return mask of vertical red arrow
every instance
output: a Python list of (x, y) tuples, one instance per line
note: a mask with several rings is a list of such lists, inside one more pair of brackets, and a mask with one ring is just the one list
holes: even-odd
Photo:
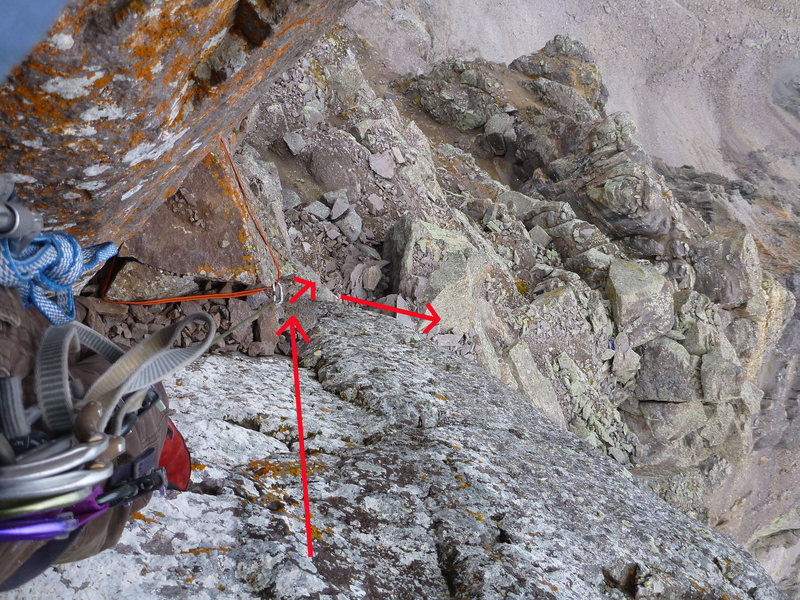
[(301, 463), (301, 471), (305, 516), (305, 523), (308, 553), (308, 557), (313, 557), (312, 536), (308, 491), (306, 461), (305, 455), (300, 386), (297, 347), (295, 333), (298, 332), (307, 344), (310, 340), (297, 319), (292, 315), (275, 334), (279, 336), (288, 329), (290, 335), (293, 364), (294, 385), (298, 426), (300, 459)]

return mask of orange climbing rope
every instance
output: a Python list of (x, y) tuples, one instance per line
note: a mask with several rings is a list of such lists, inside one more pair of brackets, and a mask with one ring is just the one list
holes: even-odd
[(147, 305), (154, 305), (197, 300), (239, 298), (248, 296), (271, 289), (275, 294), (281, 275), (280, 267), (264, 232), (255, 216), (246, 191), (239, 174), (223, 138), (219, 140), (233, 171), (238, 185), (241, 192), (249, 215), (268, 250), (276, 268), (276, 278), (274, 284), (270, 287), (261, 287), (237, 292), (206, 294), (187, 296), (163, 298), (150, 300), (134, 301), (111, 300), (105, 296), (111, 281), (111, 276), (116, 258), (112, 259), (111, 266), (101, 291), (101, 298), (105, 301), (118, 304)]

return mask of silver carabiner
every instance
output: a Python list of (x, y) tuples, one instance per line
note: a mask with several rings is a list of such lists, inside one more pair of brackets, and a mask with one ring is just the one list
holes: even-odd
[[(276, 305), (281, 305), (284, 301), (284, 292), (281, 282), (276, 282), (272, 284), (273, 297), (275, 300)], [(276, 286), (280, 292), (280, 300), (277, 300), (278, 296)]]

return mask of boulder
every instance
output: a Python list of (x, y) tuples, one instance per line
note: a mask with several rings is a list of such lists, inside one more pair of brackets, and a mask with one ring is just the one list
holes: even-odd
[(690, 355), (682, 345), (676, 341), (664, 336), (643, 345), (641, 349), (641, 368), (639, 374), (636, 395), (641, 401), (657, 401), (675, 403), (692, 401), (694, 397), (694, 387), (695, 371), (690, 359)]
[(614, 353), (612, 365), (612, 372), (619, 383), (625, 385), (632, 381), (638, 372), (641, 365), (641, 356), (632, 349), (628, 340), (628, 336), (625, 332), (621, 332), (616, 337), (614, 344)]
[(569, 270), (578, 274), (593, 289), (603, 289), (606, 287), (608, 270), (614, 259), (614, 255), (606, 253), (604, 248), (590, 248), (590, 249), (571, 257), (564, 261), (564, 267)]
[(307, 150), (311, 156), (309, 171), (324, 190), (345, 190), (348, 198), (355, 199), (360, 198), (364, 184), (370, 180), (371, 172), (368, 165), (370, 156), (370, 152), (347, 132), (338, 129), (326, 130), (317, 129), (306, 136)]
[(327, 76), (327, 81), (339, 102), (346, 104), (353, 101), (364, 83), (364, 77), (358, 64), (352, 52), (348, 49), (346, 54), (336, 65), (326, 65), (325, 72)]
[(762, 274), (758, 250), (751, 234), (742, 232), (730, 238), (713, 233), (692, 246), (693, 263), (697, 275), (696, 289), (706, 295), (713, 301), (728, 309), (747, 305), (747, 313), (755, 320), (763, 320), (766, 312), (766, 305), (761, 288)]
[(123, 265), (110, 284), (106, 294), (109, 300), (122, 301), (137, 301), (184, 296), (198, 291), (199, 287), (193, 278), (176, 275), (154, 267), (133, 261), (128, 261)]
[(674, 318), (672, 296), (672, 287), (669, 281), (650, 267), (636, 263), (617, 259), (610, 264), (605, 296), (610, 300), (615, 323), (619, 329), (627, 332), (631, 347), (635, 348), (668, 332), (674, 324)]
[(562, 257), (569, 259), (596, 247), (610, 245), (607, 237), (594, 225), (578, 219), (574, 219), (551, 228), (547, 232), (553, 239), (553, 245)]
[(536, 225), (528, 231), (530, 237), (533, 242), (542, 247), (547, 247), (552, 239), (548, 233), (539, 225)]
[(421, 304), (432, 303), (441, 317), (441, 326), (447, 329), (451, 328), (457, 333), (467, 333), (479, 314), (477, 298), (489, 271), (488, 259), (475, 248), (464, 235), (456, 231), (448, 231), (409, 215), (399, 221), (392, 234), (390, 247), (394, 286), (405, 298), (413, 298)]
[(686, 320), (683, 324), (683, 331), (684, 339), (682, 343), (689, 353), (697, 356), (701, 356), (711, 351), (715, 344), (715, 340), (718, 339), (718, 331), (713, 325), (701, 320)]
[(741, 395), (741, 387), (745, 378), (744, 368), (725, 358), (721, 352), (716, 350), (703, 356), (700, 371), (700, 375), (703, 393), (703, 401), (707, 403), (718, 403), (727, 402)]
[(395, 161), (391, 149), (378, 154), (371, 154), (369, 158), (369, 166), (376, 174), (385, 179), (393, 179), (395, 172)]
[(491, 116), (486, 123), (484, 127), (484, 133), (487, 142), (495, 155), (501, 156), (505, 154), (516, 140), (516, 134), (514, 130), (514, 117), (505, 113), (499, 113)]
[(701, 428), (706, 421), (706, 415), (701, 401), (679, 402), (681, 403), (654, 401), (639, 401), (639, 408), (644, 416), (645, 422), (650, 432), (656, 440), (663, 442), (669, 442), (677, 440), (692, 432)]
[(315, 201), (304, 207), (304, 211), (320, 220), (324, 220), (328, 218), (331, 213), (331, 209), (326, 206), (326, 205), (319, 201)]
[(330, 191), (323, 193), (321, 197), (321, 201), (329, 207), (332, 208), (337, 202), (341, 201), (348, 202), (347, 189), (340, 189), (338, 190)]
[(509, 207), (517, 218), (522, 221), (526, 221), (537, 210), (537, 206), (540, 204), (540, 200), (515, 191), (507, 191), (497, 196), (497, 202), (505, 205)]
[(350, 207), (344, 215), (336, 221), (336, 224), (345, 236), (352, 242), (356, 241), (362, 233), (362, 219), (354, 209)]

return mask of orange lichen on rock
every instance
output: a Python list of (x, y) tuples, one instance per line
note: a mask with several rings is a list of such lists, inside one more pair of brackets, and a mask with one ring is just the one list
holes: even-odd
[[(170, 195), (226, 129), (239, 122), (276, 76), (293, 63), (355, 0), (337, 0), (323, 4), (291, 2), (291, 15), (274, 26), (282, 41), (276, 49), (277, 34), (258, 46), (248, 48), (234, 75), (211, 85), (199, 85), (193, 76), (198, 66), (217, 52), (224, 37), (231, 35), (238, 0), (184, 1), (157, 4), (136, 0), (121, 4), (110, 0), (85, 0), (69, 4), (52, 28), (50, 36), (40, 43), (0, 88), (0, 171), (19, 175), (18, 195), (43, 213), (49, 227), (65, 222), (82, 243), (108, 240), (120, 244), (140, 228), (155, 208)], [(56, 33), (69, 42), (65, 47), (54, 42)], [(98, 173), (97, 164), (110, 167)], [(323, 21), (311, 22), (318, 15)]]

